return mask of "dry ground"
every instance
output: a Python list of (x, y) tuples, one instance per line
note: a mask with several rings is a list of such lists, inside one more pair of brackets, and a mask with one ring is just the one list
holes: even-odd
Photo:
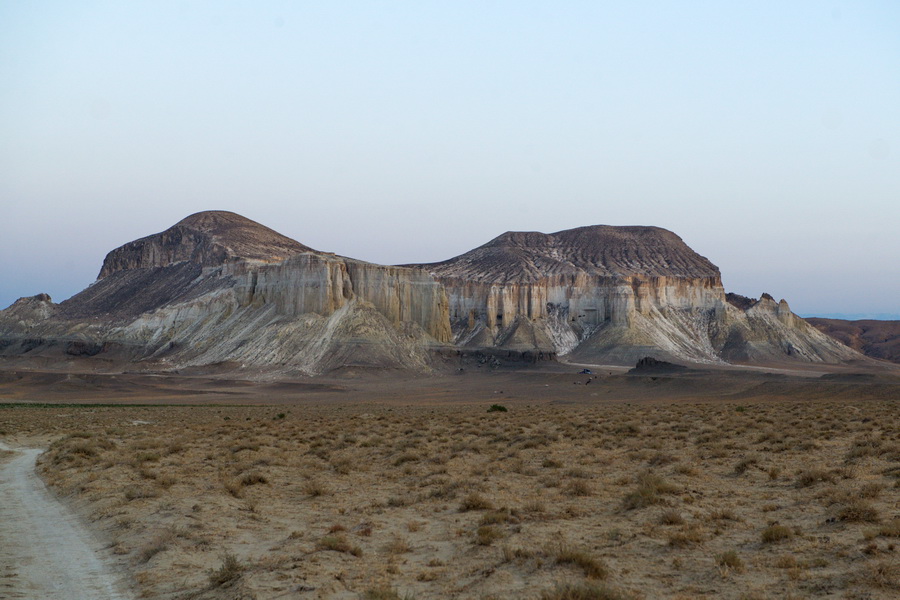
[[(330, 401), (276, 406), (14, 406), (0, 407), (0, 437), (12, 443), (50, 444), (38, 467), (44, 479), (108, 537), (121, 564), (130, 571), (138, 597), (175, 599), (300, 598), (532, 598), (536, 599), (691, 598), (897, 598), (900, 586), (900, 395), (879, 393), (878, 398), (855, 401), (829, 399), (819, 387), (817, 399), (692, 401), (614, 402), (597, 379), (584, 401), (557, 403), (545, 396), (493, 397), (478, 403), (389, 404)], [(487, 412), (492, 402), (502, 403), (509, 411)]]

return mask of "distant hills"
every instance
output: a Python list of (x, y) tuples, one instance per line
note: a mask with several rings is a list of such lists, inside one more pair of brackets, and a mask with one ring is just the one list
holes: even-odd
[(850, 347), (870, 357), (900, 363), (900, 320), (851, 320), (816, 318), (810, 318), (806, 320), (819, 330), (829, 335)]

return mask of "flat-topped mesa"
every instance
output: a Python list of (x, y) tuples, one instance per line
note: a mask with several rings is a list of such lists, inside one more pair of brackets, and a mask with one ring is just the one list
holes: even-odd
[(583, 274), (605, 277), (625, 277), (634, 276), (653, 277), (720, 278), (719, 269), (708, 260), (691, 249), (675, 234), (659, 227), (594, 225), (548, 234), (536, 232), (508, 232), (473, 250), (451, 259), (437, 263), (417, 265), (441, 277), (456, 277), (488, 283), (530, 283), (549, 276), (564, 274)]
[(817, 330), (792, 313), (788, 304), (764, 293), (758, 300), (724, 292), (718, 268), (671, 232), (657, 227), (588, 226), (555, 233), (510, 232), (455, 258), (434, 264), (384, 266), (319, 252), (232, 212), (212, 211), (193, 214), (164, 231), (121, 246), (108, 254), (97, 281), (72, 298), (55, 305), (46, 294), (20, 300), (0, 314), (0, 355), (58, 356), (58, 352), (108, 351), (122, 358), (175, 367), (223, 363), (284, 368), (312, 374), (344, 366), (427, 368), (436, 349), (445, 352), (450, 344), (536, 360), (568, 354), (574, 361), (593, 364), (631, 364), (648, 355), (658, 360), (704, 363), (833, 362), (857, 361), (863, 357)]
[(536, 337), (550, 346), (544, 350), (566, 353), (599, 327), (609, 324), (629, 326), (635, 314), (649, 315), (653, 310), (671, 307), (693, 310), (722, 310), (725, 300), (718, 268), (707, 259), (693, 251), (675, 233), (656, 227), (621, 227), (597, 225), (546, 234), (535, 232), (508, 232), (467, 253), (443, 262), (417, 265), (433, 274), (448, 290), (451, 321), (457, 340), (483, 344), (488, 340), (476, 330), (486, 328), (499, 346), (512, 337), (507, 330), (522, 319), (533, 321), (544, 334)]
[(191, 262), (203, 267), (218, 266), (226, 262), (240, 259), (270, 262), (277, 262), (295, 254), (316, 251), (256, 222), (231, 212), (223, 211), (206, 211), (190, 215), (165, 231), (130, 242), (108, 253), (99, 274), (98, 280), (123, 270), (164, 267), (183, 262)]

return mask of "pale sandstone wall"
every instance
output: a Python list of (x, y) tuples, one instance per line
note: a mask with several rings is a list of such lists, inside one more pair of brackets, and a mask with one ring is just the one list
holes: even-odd
[(719, 277), (689, 278), (635, 276), (625, 277), (600, 277), (583, 273), (551, 276), (532, 283), (509, 283), (505, 284), (476, 282), (453, 278), (438, 278), (447, 290), (449, 299), (449, 316), (459, 337), (480, 323), (496, 333), (522, 318), (539, 323), (550, 318), (563, 319), (577, 333), (605, 324), (630, 326), (635, 312), (647, 316), (654, 310), (674, 309), (711, 311), (716, 314), (724, 314), (725, 295)]
[(439, 342), (446, 343), (451, 341), (447, 298), (442, 286), (426, 272), (408, 268), (384, 266), (323, 254), (306, 253), (296, 255), (280, 263), (270, 264), (247, 261), (224, 266), (224, 273), (236, 278), (235, 293), (239, 305), (261, 307), (274, 304), (277, 315), (293, 316), (311, 313), (328, 316), (353, 299), (358, 298), (370, 303), (396, 327), (404, 323), (415, 323)]

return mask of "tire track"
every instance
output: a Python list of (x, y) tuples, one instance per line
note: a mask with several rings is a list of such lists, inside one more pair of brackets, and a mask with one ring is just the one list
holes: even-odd
[(128, 600), (116, 578), (98, 555), (99, 546), (72, 512), (53, 497), (35, 471), (36, 460), (43, 450), (37, 449), (13, 449), (0, 442), (0, 450), (14, 451), (16, 455), (0, 467), (0, 597), (9, 599), (48, 600)]

